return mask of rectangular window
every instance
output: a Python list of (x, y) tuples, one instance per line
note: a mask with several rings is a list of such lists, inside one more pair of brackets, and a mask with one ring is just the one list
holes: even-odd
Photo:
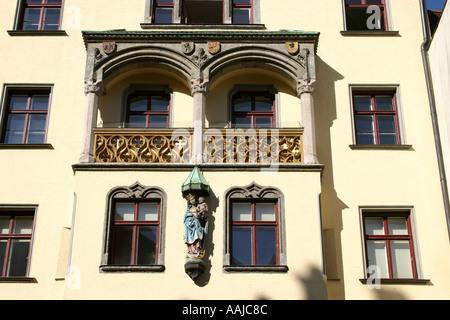
[(114, 216), (111, 265), (156, 265), (158, 260), (157, 254), (158, 252), (159, 234), (160, 207), (160, 202), (115, 202)]
[(174, 8), (174, 0), (155, 0), (154, 3), (154, 11), (153, 15), (154, 15), (153, 21), (157, 24), (170, 24), (173, 22)]
[(6, 99), (6, 104), (4, 108), (2, 143), (9, 144), (42, 144), (46, 142), (47, 121), (50, 97), (50, 90), (18, 90), (16, 91), (11, 89), (7, 94)]
[(388, 30), (386, 6), (386, 0), (345, 0), (345, 10), (346, 30), (350, 31), (363, 30)]
[(0, 265), (1, 277), (24, 277), (28, 275), (29, 260), (30, 254), (31, 241), (33, 230), (34, 210), (27, 211), (3, 210), (0, 213)]
[(127, 112), (128, 121), (128, 126), (132, 128), (169, 128), (170, 118), (169, 120), (170, 97), (168, 94), (157, 92), (137, 92), (129, 96)]
[(376, 278), (385, 279), (418, 279), (414, 253), (414, 249), (411, 224), (410, 212), (363, 212), (363, 223), (366, 259), (366, 268), (372, 272), (367, 271), (367, 277), (371, 276), (374, 270), (374, 265), (379, 274)]
[(262, 93), (239, 93), (234, 95), (232, 101), (232, 123), (235, 128), (271, 128), (275, 127), (274, 96)]
[(354, 117), (356, 144), (361, 145), (396, 145), (401, 144), (396, 94), (391, 92), (381, 93), (375, 93), (353, 92), (353, 105)]
[(231, 205), (231, 249), (231, 264), (234, 266), (272, 266), (279, 265), (278, 224), (277, 202), (233, 202)]
[(184, 0), (183, 2), (182, 21), (187, 24), (223, 24), (224, 16), (224, 11), (223, 13), (224, 5), (223, 0)]
[(23, 0), (22, 4), (22, 8), (21, 17), (19, 25), (19, 29), (24, 30), (60, 30), (60, 22), (62, 7), (62, 0)]
[(254, 0), (233, 0), (232, 5), (232, 23), (235, 24), (251, 24), (252, 22), (252, 1)]

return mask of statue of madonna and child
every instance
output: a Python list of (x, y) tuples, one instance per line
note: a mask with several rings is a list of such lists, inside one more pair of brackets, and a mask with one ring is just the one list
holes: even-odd
[(194, 259), (202, 259), (205, 253), (204, 246), (205, 241), (208, 230), (208, 220), (207, 222), (208, 207), (205, 202), (205, 198), (201, 196), (197, 196), (191, 193), (186, 196), (187, 202), (187, 207), (184, 216), (184, 240), (187, 246), (187, 257)]

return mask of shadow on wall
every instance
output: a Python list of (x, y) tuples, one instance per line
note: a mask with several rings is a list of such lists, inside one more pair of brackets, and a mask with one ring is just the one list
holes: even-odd
[[(334, 122), (337, 118), (336, 83), (344, 79), (344, 76), (327, 64), (320, 56), (316, 56), (316, 74), (317, 80), (315, 94), (315, 113), (317, 153), (320, 163), (324, 165), (322, 176), (321, 206), (323, 226), (325, 236), (324, 247), (325, 262), (328, 279), (340, 279), (341, 281), (334, 283), (339, 285), (333, 289), (333, 296), (328, 297), (331, 299), (345, 299), (345, 293), (343, 281), (342, 249), (340, 236), (343, 229), (342, 216), (344, 210), (349, 208), (339, 197), (334, 185), (333, 151), (333, 147), (336, 149), (342, 146), (335, 146), (335, 141), (332, 141), (332, 129)], [(348, 128), (350, 134), (352, 128)], [(347, 143), (350, 145), (351, 141)]]

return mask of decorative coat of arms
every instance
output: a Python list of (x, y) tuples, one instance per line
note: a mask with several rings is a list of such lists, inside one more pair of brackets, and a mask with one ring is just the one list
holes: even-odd
[(221, 48), (221, 46), (220, 42), (208, 42), (207, 44), (208, 52), (212, 54), (215, 54), (219, 52)]
[(116, 49), (117, 48), (116, 43), (117, 42), (103, 42), (102, 46), (104, 53), (109, 54), (113, 53)]
[(291, 54), (296, 54), (299, 50), (299, 46), (298, 42), (286, 42), (286, 50)]
[(190, 54), (194, 51), (195, 47), (195, 44), (192, 42), (182, 42), (181, 45), (182, 52), (185, 54)]

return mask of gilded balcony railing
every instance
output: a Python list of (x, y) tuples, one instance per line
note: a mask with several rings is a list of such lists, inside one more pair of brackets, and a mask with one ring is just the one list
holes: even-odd
[(303, 129), (210, 129), (206, 130), (204, 135), (205, 145), (205, 161), (208, 163), (257, 163), (262, 164), (285, 163), (303, 163), (302, 148)]
[[(295, 129), (205, 129), (204, 134), (204, 162), (209, 163), (234, 163), (265, 164), (282, 163), (299, 164), (303, 163), (302, 141), (303, 135), (303, 129), (297, 128)], [(189, 129), (112, 129), (96, 128), (95, 133), (94, 158), (96, 163), (189, 163), (191, 158), (191, 148), (193, 131)]]
[(179, 129), (175, 130), (171, 129), (94, 129), (95, 136), (94, 157), (96, 163), (188, 163), (190, 159), (190, 138), (193, 132), (186, 129)]

